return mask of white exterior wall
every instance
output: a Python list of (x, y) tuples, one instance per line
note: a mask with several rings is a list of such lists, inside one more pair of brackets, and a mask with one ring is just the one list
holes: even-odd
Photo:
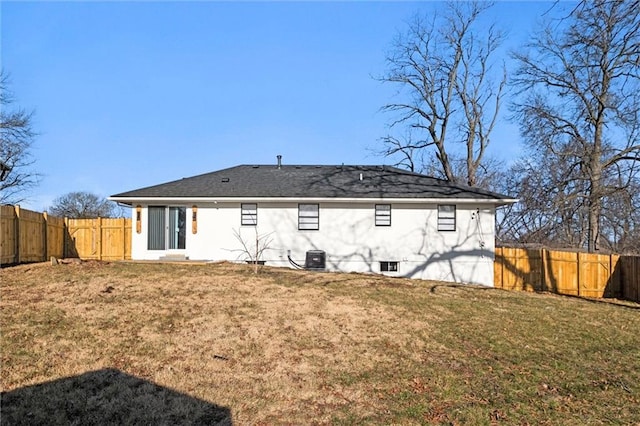
[(255, 247), (255, 231), (261, 236), (268, 234), (271, 242), (263, 257), (267, 265), (290, 266), (286, 254), (299, 264), (304, 265), (306, 252), (310, 250), (322, 250), (326, 252), (326, 270), (335, 271), (380, 273), (380, 261), (399, 261), (399, 272), (384, 272), (389, 275), (457, 282), (474, 283), (493, 286), (494, 234), (495, 207), (491, 204), (482, 205), (460, 204), (456, 205), (456, 231), (437, 231), (437, 204), (392, 204), (391, 227), (375, 226), (375, 203), (319, 203), (319, 231), (298, 231), (298, 202), (258, 202), (258, 226), (241, 226), (240, 202), (197, 203), (197, 234), (192, 233), (192, 206), (187, 204), (186, 249), (170, 251), (147, 250), (147, 208), (143, 205), (141, 217), (142, 222), (141, 233), (135, 233), (135, 209), (133, 209), (134, 228), (132, 246), (132, 259), (154, 260), (169, 254), (183, 254), (193, 260), (219, 260), (242, 261), (248, 258), (242, 250), (242, 246), (234, 231), (238, 232), (249, 246)]

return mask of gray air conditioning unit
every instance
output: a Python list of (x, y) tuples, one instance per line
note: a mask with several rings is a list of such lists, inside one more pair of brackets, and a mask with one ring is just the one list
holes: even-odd
[(318, 250), (306, 251), (305, 269), (316, 270), (324, 270), (326, 262), (326, 255), (324, 251)]

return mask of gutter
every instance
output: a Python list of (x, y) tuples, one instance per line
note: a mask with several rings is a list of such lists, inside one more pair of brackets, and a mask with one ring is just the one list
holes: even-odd
[(355, 203), (359, 204), (366, 203), (390, 203), (423, 204), (451, 203), (456, 204), (493, 204), (497, 206), (501, 206), (515, 203), (520, 200), (514, 198), (492, 199), (460, 198), (383, 198), (379, 197), (373, 198), (342, 198), (320, 197), (121, 197), (113, 196), (108, 198), (109, 200), (129, 205), (136, 203), (150, 204), (155, 203), (214, 203), (261, 202), (276, 202), (289, 203), (312, 202), (332, 202)]

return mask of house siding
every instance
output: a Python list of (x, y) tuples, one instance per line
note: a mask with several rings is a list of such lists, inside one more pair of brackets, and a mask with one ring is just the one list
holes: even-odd
[[(177, 251), (147, 250), (148, 206), (143, 204), (141, 219), (142, 223), (141, 232), (132, 235), (132, 259), (154, 260), (168, 254), (181, 253), (193, 260), (218, 260), (241, 261), (245, 259), (237, 233), (250, 245), (255, 241), (255, 233), (262, 235), (268, 234), (272, 241), (262, 257), (268, 265), (290, 267), (287, 255), (302, 265), (308, 250), (322, 250), (326, 252), (326, 270), (335, 271), (380, 273), (380, 261), (396, 261), (400, 264), (397, 272), (384, 272), (384, 275), (493, 285), (494, 235), (495, 208), (493, 204), (458, 204), (456, 210), (456, 231), (437, 231), (437, 204), (427, 203), (404, 204), (383, 201), (391, 205), (391, 226), (375, 226), (375, 202), (319, 202), (319, 230), (298, 231), (298, 202), (261, 202), (257, 199), (258, 209), (258, 226), (241, 226), (241, 202), (187, 203), (186, 249)], [(192, 205), (197, 205), (197, 233), (192, 234)]]

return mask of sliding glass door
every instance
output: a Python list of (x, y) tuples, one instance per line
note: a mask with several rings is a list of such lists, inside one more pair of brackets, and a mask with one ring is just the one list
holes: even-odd
[(186, 207), (169, 207), (168, 211), (169, 215), (168, 242), (169, 242), (168, 249), (185, 249), (186, 231), (185, 233), (186, 223)]
[(166, 250), (185, 249), (186, 245), (186, 207), (148, 206), (148, 250)]

